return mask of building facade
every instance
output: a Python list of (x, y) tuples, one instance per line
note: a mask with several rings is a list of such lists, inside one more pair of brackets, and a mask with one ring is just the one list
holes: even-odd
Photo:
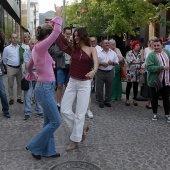
[(27, 16), (28, 20), (28, 29), (30, 33), (32, 36), (33, 37), (35, 37), (36, 29), (39, 25), (39, 0), (29, 0), (28, 4), (28, 8), (30, 9), (27, 14), (28, 18)]
[[(11, 34), (14, 33), (18, 34), (19, 38), (19, 41), (22, 42), (22, 34), (23, 36), (24, 32), (28, 32), (27, 25), (27, 16), (26, 12), (27, 8), (26, 9), (27, 4), (27, 0), (0, 0), (0, 33), (4, 35), (5, 41), (8, 44), (10, 41)], [(23, 10), (21, 10), (22, 8), (23, 6)]]
[[(153, 36), (161, 38), (164, 41), (166, 41), (167, 36), (170, 35), (170, 26), (166, 25), (161, 25), (155, 22), (154, 19), (153, 19), (149, 25), (147, 25), (145, 29), (140, 29), (140, 36), (141, 40), (144, 40), (144, 45), (147, 45), (148, 39)], [(168, 9), (169, 10), (160, 11), (160, 14), (164, 20), (165, 21), (170, 21), (170, 10)], [(165, 0), (149, 0), (147, 1), (155, 5), (156, 6), (158, 6), (160, 2), (161, 3), (165, 4), (168, 2)]]

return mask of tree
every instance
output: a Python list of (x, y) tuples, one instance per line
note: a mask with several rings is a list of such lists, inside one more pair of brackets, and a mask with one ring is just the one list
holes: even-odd
[(82, 26), (86, 27), (89, 34), (89, 35), (100, 36), (106, 36), (107, 34), (106, 30), (108, 25), (108, 19), (104, 16), (104, 12), (100, 3), (99, 3), (95, 0), (82, 0), (82, 2), (81, 3), (75, 2), (75, 3), (71, 5), (66, 7), (66, 19), (67, 25), (74, 24), (72, 23), (77, 23), (81, 26)]
[[(150, 22), (150, 18), (153, 18), (156, 14), (155, 7), (154, 5), (143, 0), (115, 0), (110, 2), (106, 0), (101, 2), (104, 10), (105, 8), (105, 12), (104, 14), (106, 17), (112, 13), (114, 17), (108, 21), (109, 24), (107, 30), (110, 33), (115, 34), (119, 36), (126, 32), (127, 32), (132, 35), (135, 35), (139, 33), (134, 31), (136, 30), (133, 28), (138, 28), (145, 27), (147, 23), (148, 25)], [(109, 5), (109, 9), (108, 7)]]
[(143, 28), (152, 21), (158, 22), (162, 24), (169, 24), (163, 20), (161, 15), (160, 10), (167, 10), (170, 4), (170, 0), (164, 0), (165, 4), (161, 4), (160, 2), (158, 6), (153, 5), (153, 4), (143, 0), (82, 0), (81, 3), (76, 2), (72, 5), (67, 7), (66, 14), (67, 18), (67, 22), (70, 24), (75, 22), (82, 26), (86, 26), (90, 35), (103, 36), (117, 35), (120, 36), (124, 33), (128, 33), (132, 35), (136, 35), (140, 32), (136, 32), (135, 28)]

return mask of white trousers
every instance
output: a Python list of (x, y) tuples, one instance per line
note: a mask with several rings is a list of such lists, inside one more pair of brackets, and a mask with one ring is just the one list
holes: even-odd
[[(87, 111), (90, 96), (91, 88), (91, 84), (90, 80), (83, 81), (74, 79), (70, 77), (67, 88), (66, 89), (64, 95), (62, 99), (61, 106), (61, 112), (63, 116), (64, 120), (70, 129), (72, 133), (71, 134), (70, 139), (75, 142), (80, 142), (82, 138), (83, 128), (85, 120), (85, 115)], [(76, 97), (77, 97), (76, 108), (75, 113), (73, 113), (72, 108), (73, 103)]]

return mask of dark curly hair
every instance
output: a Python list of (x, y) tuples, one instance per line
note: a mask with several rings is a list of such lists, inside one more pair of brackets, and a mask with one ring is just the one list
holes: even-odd
[(75, 37), (74, 33), (77, 32), (78, 34), (78, 36), (80, 40), (80, 42), (82, 42), (87, 46), (91, 47), (90, 39), (86, 29), (85, 27), (78, 27), (80, 28), (76, 28), (74, 31), (73, 36), (73, 49), (76, 50), (74, 49), (79, 49), (80, 48), (79, 43), (78, 45), (75, 41)]
[(53, 29), (53, 27), (52, 26), (48, 24), (45, 24), (41, 26), (38, 26), (36, 33), (36, 37), (38, 41), (44, 40), (47, 35), (50, 35)]

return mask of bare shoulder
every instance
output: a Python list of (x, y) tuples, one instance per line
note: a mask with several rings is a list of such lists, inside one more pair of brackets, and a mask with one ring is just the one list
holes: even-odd
[(96, 51), (96, 48), (94, 47), (89, 47), (91, 52)]

